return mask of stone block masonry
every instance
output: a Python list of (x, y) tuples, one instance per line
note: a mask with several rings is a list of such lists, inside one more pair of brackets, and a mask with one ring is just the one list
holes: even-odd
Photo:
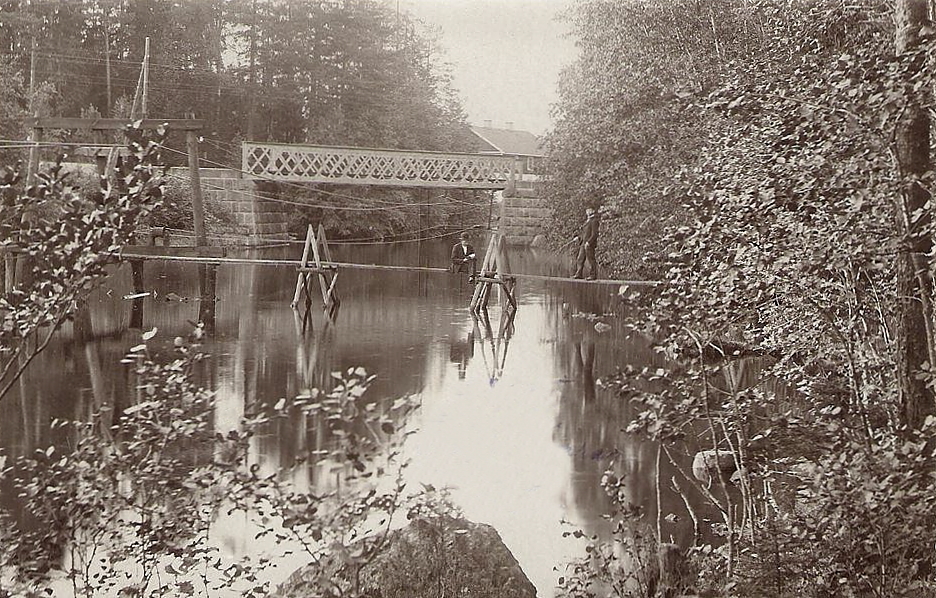
[[(258, 244), (273, 240), (280, 240), (288, 238), (287, 229), (288, 205), (263, 198), (272, 196), (267, 192), (263, 191), (254, 181), (242, 179), (239, 173), (230, 169), (204, 168), (199, 171), (202, 189), (203, 201), (207, 210), (210, 203), (216, 209), (232, 215), (238, 230), (230, 232), (246, 236), (248, 243)], [(182, 178), (188, 178), (188, 170), (183, 168), (172, 168), (169, 174)]]
[[(504, 196), (501, 211), (501, 218), (499, 227), (509, 244), (518, 245), (528, 245), (532, 243), (536, 236), (544, 233), (546, 224), (551, 216), (551, 210), (545, 198), (528, 196)], [(524, 193), (521, 195), (533, 195)]]
[[(237, 171), (226, 169), (200, 169), (204, 206), (231, 214), (238, 230), (228, 231), (234, 236), (246, 237), (246, 242), (257, 244), (289, 238), (287, 233), (289, 205), (264, 198), (272, 196), (253, 181), (241, 178)], [(509, 244), (530, 245), (538, 235), (543, 234), (552, 211), (544, 198), (538, 196), (536, 187), (531, 189), (517, 188), (512, 195), (505, 194), (501, 208), (499, 227)], [(188, 179), (188, 170), (183, 168), (174, 168), (169, 170), (172, 176)]]

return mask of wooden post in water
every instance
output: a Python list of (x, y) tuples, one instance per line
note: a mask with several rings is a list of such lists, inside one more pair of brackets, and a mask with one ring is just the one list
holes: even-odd
[(198, 137), (195, 131), (186, 131), (186, 141), (188, 157), (188, 162), (192, 195), (193, 217), (194, 230), (196, 239), (196, 246), (206, 246), (206, 239), (204, 225), (204, 213), (200, 180), (198, 157)]
[[(299, 267), (304, 268), (308, 266), (309, 253), (311, 249), (311, 245), (315, 242), (314, 230), (312, 224), (307, 224), (307, 232), (303, 249), (303, 252)], [(303, 290), (304, 284), (305, 272), (299, 271), (297, 278), (296, 287), (291, 307), (297, 308)]]
[[(35, 184), (39, 166), (40, 156), (40, 145), (43, 135), (43, 129), (38, 126), (32, 126), (31, 139), (33, 143), (30, 147), (28, 160), (26, 182), (27, 188)], [(22, 255), (15, 259), (15, 270), (12, 283), (20, 285), (30, 285), (33, 277), (31, 272), (33, 261), (29, 255)], [(26, 205), (21, 218), (21, 228), (29, 228), (32, 224), (34, 217), (34, 206)], [(25, 201), (31, 201), (24, 197)]]
[[(496, 284), (500, 287), (502, 308), (512, 313), (516, 311), (517, 305), (513, 295), (515, 280), (509, 274), (510, 269), (505, 242), (502, 236), (498, 233), (494, 233), (491, 237), (480, 271), (476, 278), (476, 287), (470, 303), (470, 309), (474, 312), (487, 309), (492, 287)], [(503, 296), (507, 298), (509, 305), (504, 306)]]
[(217, 265), (205, 265), (201, 267), (205, 270), (202, 276), (202, 285), (200, 289), (199, 321), (203, 323), (207, 333), (213, 333), (215, 329)]
[[(318, 278), (326, 319), (332, 321), (336, 317), (340, 302), (336, 288), (338, 272), (334, 265), (324, 228), (320, 223), (317, 235), (310, 223), (307, 230), (301, 261), (297, 269), (298, 273), (295, 292), (291, 307), (298, 309), (299, 301), (304, 291), (306, 298), (305, 303), (303, 329), (305, 329), (310, 317), (312, 298), (310, 278), (314, 275)], [(310, 252), (313, 259), (310, 263)], [(328, 265), (323, 264), (324, 260)]]
[[(131, 305), (130, 323), (129, 327), (133, 329), (142, 329), (144, 316), (144, 306), (142, 297), (133, 298)], [(144, 282), (143, 260), (131, 260), (131, 266), (132, 284), (134, 294), (139, 294), (143, 292)]]
[[(336, 288), (338, 273), (337, 268), (331, 272), (331, 279), (329, 282), (327, 273), (322, 269), (319, 274), (320, 281), (327, 282), (327, 290), (323, 296), (323, 300), (325, 312), (328, 319), (332, 320), (336, 317), (340, 302)], [(321, 251), (325, 261), (330, 263), (334, 262), (327, 240), (324, 227), (320, 224), (318, 230), (318, 237), (316, 243), (321, 243)]]
[(508, 282), (510, 271), (510, 267), (505, 238), (500, 233), (497, 237), (496, 254), (497, 277), (503, 281), (499, 288), (499, 301), (502, 306), (504, 305), (504, 297), (506, 296), (510, 304), (513, 308), (517, 308), (512, 295), (512, 283)]
[[(489, 276), (490, 271), (494, 265), (492, 263), (495, 258), (495, 245), (496, 233), (491, 236), (479, 270), (477, 275), (478, 279), (483, 279)], [(486, 288), (490, 286), (482, 280), (477, 281), (470, 304), (471, 311), (475, 311), (486, 306), (484, 300)]]
[[(199, 170), (198, 137), (196, 131), (186, 131), (186, 141), (192, 198), (193, 216), (193, 224), (196, 247), (202, 247), (207, 245), (204, 223), (204, 212)], [(206, 316), (210, 321), (200, 320), (205, 324), (206, 332), (212, 332), (214, 328), (214, 289), (216, 273), (216, 268), (199, 265), (198, 270), (200, 298), (202, 298), (199, 317)], [(144, 115), (145, 111), (145, 87), (144, 89)], [(210, 302), (210, 310), (206, 307)], [(147, 37), (147, 48), (149, 39)]]
[(319, 245), (325, 238), (324, 227), (320, 223), (318, 231), (318, 235), (313, 238), (312, 247), (313, 258), (318, 272), (318, 279), (324, 306), (327, 311), (328, 306), (327, 302), (328, 292), (328, 283), (322, 273), (322, 253), (319, 249)]

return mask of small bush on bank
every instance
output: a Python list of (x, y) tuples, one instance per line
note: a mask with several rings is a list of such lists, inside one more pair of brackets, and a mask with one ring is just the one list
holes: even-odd
[[(165, 187), (163, 203), (158, 209), (154, 210), (149, 219), (148, 224), (155, 227), (164, 227), (192, 232), (194, 228), (191, 187), (188, 182), (176, 179), (169, 179)], [(231, 232), (231, 228), (236, 225), (234, 217), (220, 206), (210, 201), (203, 200), (206, 232), (225, 233)]]

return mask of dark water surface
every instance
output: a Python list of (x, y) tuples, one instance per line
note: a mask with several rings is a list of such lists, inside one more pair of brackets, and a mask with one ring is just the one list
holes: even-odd
[[(292, 268), (233, 265), (218, 268), (216, 331), (204, 347), (212, 356), (205, 378), (218, 394), (217, 426), (234, 428), (246, 405), (277, 400), (325, 384), (330, 372), (360, 365), (378, 376), (369, 395), (386, 400), (412, 394), (422, 405), (411, 424), (419, 430), (407, 440), (405, 451), (413, 460), (407, 474), (410, 480), (452, 487), (452, 497), (470, 519), (495, 526), (543, 597), (551, 596), (557, 575), (552, 568), (582, 553), (582, 544), (562, 537), (564, 518), (591, 533), (604, 530), (601, 516), (609, 506), (598, 481), (609, 463), (626, 476), (631, 499), (655, 511), (655, 450), (620, 433), (628, 418), (627, 406), (600, 386), (600, 378), (627, 364), (650, 366), (659, 361), (643, 340), (627, 336), (616, 316), (601, 317), (610, 328), (599, 333), (593, 320), (575, 315), (622, 313), (614, 286), (519, 281), (519, 309), (511, 339), (493, 338), (473, 321), (467, 308), (472, 288), (459, 275), (343, 269), (337, 283), (343, 300), (334, 329), (325, 333), (318, 308), (313, 334), (302, 335), (290, 306), (296, 275)], [(130, 375), (120, 357), (140, 340), (140, 330), (159, 329), (153, 344), (168, 352), (174, 336), (187, 334), (198, 317), (197, 269), (195, 265), (152, 261), (145, 263), (143, 289), (157, 294), (143, 299), (141, 328), (130, 328), (132, 301), (122, 298), (133, 291), (129, 264), (119, 268), (90, 302), (90, 326), (68, 327), (28, 370), (14, 396), (0, 404), (0, 445), (8, 455), (27, 454), (56, 440), (49, 435), (51, 418), (84, 418), (103, 405), (130, 405)], [(336, 260), (366, 263), (444, 266), (450, 248), (445, 244), (403, 245), (376, 247), (338, 246)], [(269, 467), (286, 466), (315, 439), (302, 422), (286, 422), (258, 443), (259, 458)], [(512, 255), (513, 271), (566, 275), (569, 269), (546, 251), (516, 250)], [(226, 522), (221, 541), (231, 553), (251, 552), (250, 535), (235, 522)], [(297, 485), (328, 485), (327, 472), (311, 468)], [(261, 254), (265, 257), (297, 257), (299, 246)], [(685, 526), (666, 526), (665, 533), (685, 538)], [(681, 510), (676, 497), (663, 497), (667, 510)], [(491, 312), (494, 337), (500, 312), (495, 305)]]

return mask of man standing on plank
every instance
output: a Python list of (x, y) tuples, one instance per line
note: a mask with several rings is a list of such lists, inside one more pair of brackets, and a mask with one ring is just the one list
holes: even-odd
[(596, 211), (592, 207), (586, 208), (586, 221), (581, 230), (580, 234), (572, 240), (581, 242), (577, 258), (577, 266), (573, 278), (579, 279), (583, 278), (585, 261), (588, 260), (591, 274), (587, 277), (587, 280), (595, 280), (597, 277), (597, 263), (595, 253), (599, 232), (599, 220)]

